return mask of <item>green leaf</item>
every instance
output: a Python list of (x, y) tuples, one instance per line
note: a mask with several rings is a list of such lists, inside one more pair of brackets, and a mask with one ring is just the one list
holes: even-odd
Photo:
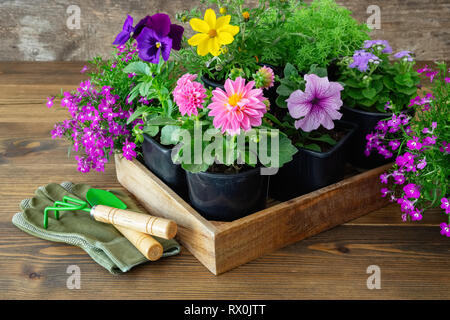
[(312, 64), (314, 65), (311, 65), (310, 70), (308, 73), (310, 74), (314, 74), (320, 77), (327, 77), (328, 75), (327, 69), (322, 67), (318, 67), (316, 64)]
[(137, 61), (139, 62), (133, 62), (128, 65), (122, 70), (126, 73), (135, 73), (139, 75), (150, 75), (150, 70), (149, 66), (145, 63), (141, 61)]
[(155, 117), (146, 121), (146, 125), (162, 126), (165, 125), (174, 125), (178, 123), (178, 121), (172, 118), (168, 117), (160, 116), (156, 116), (158, 117)]
[(412, 79), (410, 74), (408, 73), (404, 74), (399, 74), (394, 77), (394, 81), (398, 84), (403, 85), (401, 86), (406, 86), (410, 87), (414, 85), (414, 81)]
[(319, 152), (323, 152), (322, 151), (319, 145), (315, 144), (306, 144), (308, 145), (304, 145), (304, 148)]
[(290, 94), (294, 91), (285, 85), (281, 84), (277, 89), (276, 91), (278, 95), (282, 96), (286, 96), (286, 97), (290, 96)]
[(179, 141), (178, 136), (176, 139), (176, 132), (181, 129), (180, 128), (179, 126), (169, 125), (165, 125), (161, 130), (161, 138), (160, 140), (161, 144), (166, 145), (176, 145)]
[(361, 89), (347, 88), (345, 88), (345, 93), (346, 91), (347, 95), (356, 100), (359, 100), (364, 98), (362, 94), (362, 93)]
[(209, 167), (210, 165), (206, 163), (198, 164), (188, 164), (182, 163), (182, 168), (188, 171), (193, 173), (202, 172), (206, 171)]
[(129, 124), (142, 115), (143, 113), (147, 111), (147, 107), (146, 106), (144, 107), (140, 107), (134, 111), (134, 112), (129, 118), (128, 117), (127, 124)]
[(397, 89), (399, 92), (409, 96), (417, 94), (417, 88), (416, 86), (410, 87), (402, 87), (398, 86)]
[(366, 98), (370, 100), (374, 98), (375, 97), (377, 93), (376, 89), (375, 89), (371, 87), (372, 88), (366, 88), (363, 90), (362, 91), (362, 95)]
[(389, 76), (385, 77), (384, 76), (383, 81), (384, 85), (390, 90), (393, 91), (395, 88), (395, 84), (391, 77), (387, 77)]
[(276, 103), (278, 107), (283, 108), (287, 108), (287, 104), (286, 100), (285, 102), (286, 98), (285, 96), (278, 96), (276, 100)]
[(157, 126), (145, 126), (143, 129), (143, 133), (145, 133), (150, 136), (153, 137), (157, 135), (159, 131), (159, 127)]
[(332, 146), (336, 145), (337, 143), (337, 141), (332, 138), (329, 134), (324, 134), (324, 135), (317, 137), (311, 138), (313, 137), (309, 137), (310, 140), (319, 141), (321, 141), (330, 144)]
[(292, 65), (293, 64), (287, 63), (284, 69), (284, 75), (287, 79), (288, 78), (291, 76), (298, 76), (298, 72), (296, 68)]

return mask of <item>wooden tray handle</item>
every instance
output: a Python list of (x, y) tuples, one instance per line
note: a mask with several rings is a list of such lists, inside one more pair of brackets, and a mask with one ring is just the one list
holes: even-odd
[(128, 239), (147, 259), (151, 261), (156, 261), (161, 257), (163, 253), (163, 249), (162, 245), (151, 236), (147, 234), (139, 232), (119, 226), (115, 225), (113, 226)]
[(172, 239), (176, 234), (177, 230), (177, 226), (175, 222), (170, 220), (141, 213), (109, 207), (102, 205), (97, 205), (92, 208), (91, 215), (94, 219), (100, 222), (114, 224), (112, 225), (121, 226), (136, 231), (156, 236), (167, 239)]

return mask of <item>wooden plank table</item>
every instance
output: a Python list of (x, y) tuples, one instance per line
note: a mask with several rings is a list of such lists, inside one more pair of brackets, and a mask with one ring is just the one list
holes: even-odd
[[(177, 256), (139, 266), (120, 276), (112, 275), (95, 263), (80, 248), (50, 242), (30, 236), (12, 225), (11, 218), (17, 211), (20, 200), (31, 196), (36, 188), (47, 183), (67, 181), (82, 182), (104, 188), (121, 188), (116, 178), (114, 164), (108, 164), (105, 173), (82, 174), (77, 171), (73, 156), (67, 159), (67, 143), (62, 140), (51, 140), (50, 133), (54, 123), (66, 118), (66, 111), (58, 106), (48, 111), (45, 105), (46, 97), (59, 92), (61, 86), (65, 90), (73, 89), (84, 77), (79, 71), (84, 63), (0, 63), (0, 299), (99, 299), (103, 298), (124, 299), (334, 299), (389, 299), (400, 298), (441, 299), (450, 296), (450, 261), (449, 256), (450, 240), (440, 235), (439, 223), (445, 219), (439, 209), (426, 212), (422, 223), (402, 223), (398, 206), (391, 205), (358, 219), (270, 254), (218, 276), (213, 275), (185, 249)], [(69, 265), (78, 265), (81, 270), (81, 290), (69, 290), (65, 284), (69, 276), (66, 272)], [(368, 290), (367, 285), (367, 268), (372, 265), (380, 266), (381, 273), (381, 289)]]

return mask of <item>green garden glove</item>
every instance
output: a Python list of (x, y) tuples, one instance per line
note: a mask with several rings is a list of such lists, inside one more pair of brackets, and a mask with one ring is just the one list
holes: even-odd
[[(23, 200), (20, 205), (22, 211), (14, 215), (12, 222), (20, 229), (30, 234), (43, 239), (79, 246), (89, 254), (94, 260), (113, 274), (126, 272), (135, 266), (148, 261), (114, 226), (93, 220), (87, 212), (81, 211), (61, 211), (59, 220), (55, 219), (52, 211), (49, 215), (48, 229), (43, 229), (43, 213), (45, 208), (52, 205), (56, 201), (61, 201), (64, 196), (68, 196), (86, 201), (86, 193), (91, 187), (84, 184), (63, 183), (59, 185), (55, 183), (51, 183), (46, 186), (37, 189), (33, 198)], [(153, 237), (162, 244), (164, 250), (163, 257), (175, 255), (180, 252), (180, 245), (174, 240), (169, 240)], [(130, 211), (142, 212), (130, 197), (118, 191), (111, 191), (124, 202)]]

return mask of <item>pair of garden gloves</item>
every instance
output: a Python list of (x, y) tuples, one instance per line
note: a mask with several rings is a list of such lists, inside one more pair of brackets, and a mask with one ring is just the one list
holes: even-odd
[[(33, 198), (23, 200), (20, 204), (21, 211), (13, 216), (12, 222), (20, 229), (34, 236), (51, 241), (60, 242), (78, 246), (88, 253), (92, 259), (112, 273), (117, 274), (126, 272), (135, 266), (149, 261), (112, 225), (98, 222), (90, 217), (89, 213), (81, 211), (61, 212), (58, 221), (54, 218), (53, 214), (49, 214), (48, 228), (44, 230), (43, 223), (44, 209), (49, 206), (53, 206), (54, 201), (61, 201), (65, 195), (85, 201), (87, 192), (91, 187), (85, 184), (75, 184), (66, 182), (61, 184), (52, 183), (37, 189)], [(174, 240), (169, 240), (153, 237), (162, 244), (164, 250), (163, 257), (175, 255), (180, 252), (180, 245)], [(110, 190), (124, 202), (130, 211), (142, 212), (131, 198), (119, 191)]]

